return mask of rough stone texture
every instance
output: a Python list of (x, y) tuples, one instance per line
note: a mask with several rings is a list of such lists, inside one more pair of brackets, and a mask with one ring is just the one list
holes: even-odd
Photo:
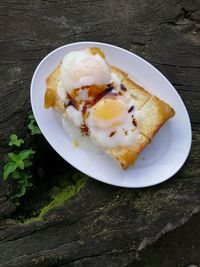
[(199, 267), (200, 261), (200, 240), (198, 237), (200, 233), (199, 223), (200, 219), (200, 213), (192, 216), (189, 222), (166, 234), (152, 245), (143, 250), (138, 253), (137, 258), (134, 262), (127, 265), (130, 267), (165, 267)]
[(123, 266), (130, 265), (137, 256), (137, 252), (160, 237), (165, 233), (186, 222), (192, 214), (200, 211), (200, 183), (199, 178), (200, 170), (199, 166), (200, 152), (200, 123), (199, 112), (200, 90), (200, 0), (180, 0), (174, 1), (166, 0), (119, 1), (115, 0), (77, 1), (58, 1), (50, 0), (42, 1), (2, 0), (0, 4), (0, 66), (1, 70), (0, 81), (0, 140), (1, 164), (4, 159), (4, 153), (8, 152), (7, 141), (11, 132), (16, 132), (26, 137), (26, 122), (27, 114), (30, 110), (29, 89), (31, 78), (34, 70), (39, 62), (47, 53), (64, 44), (77, 41), (90, 40), (106, 42), (121, 46), (132, 51), (145, 58), (160, 70), (174, 85), (183, 99), (189, 112), (193, 129), (193, 143), (192, 150), (185, 166), (169, 181), (161, 185), (141, 190), (134, 190), (112, 187), (95, 181), (91, 179), (76, 197), (62, 206), (50, 212), (42, 222), (38, 222), (27, 225), (8, 219), (14, 209), (9, 197), (10, 187), (1, 181), (0, 192), (0, 266)]

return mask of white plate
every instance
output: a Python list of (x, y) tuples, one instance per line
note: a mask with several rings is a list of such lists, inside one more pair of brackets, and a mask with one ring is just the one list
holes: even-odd
[[(39, 126), (46, 139), (57, 152), (61, 156), (69, 163), (82, 172), (100, 181), (117, 186), (137, 188), (154, 185), (162, 182), (173, 176), (183, 165), (189, 153), (191, 145), (191, 127), (189, 117), (185, 107), (180, 97), (177, 92), (171, 84), (161, 73), (145, 60), (138, 56), (126, 50), (109, 44), (93, 42), (80, 42), (66, 45), (55, 50), (46, 56), (39, 64), (33, 76), (31, 86), (31, 102), (34, 115)], [(46, 110), (43, 106), (45, 90), (45, 79), (54, 69), (60, 62), (66, 53), (75, 50), (83, 49), (89, 47), (99, 47), (104, 52), (109, 63), (122, 69), (148, 90), (170, 104), (175, 109), (176, 113), (175, 117), (168, 121), (154, 138), (152, 143), (146, 147), (139, 157), (135, 165), (124, 171), (110, 158), (106, 155), (99, 154), (92, 151), (86, 151), (80, 148), (74, 148), (71, 141), (64, 131), (53, 109)]]

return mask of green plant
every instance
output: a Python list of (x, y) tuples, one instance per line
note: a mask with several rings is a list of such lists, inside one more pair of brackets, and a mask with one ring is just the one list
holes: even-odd
[(11, 134), (10, 137), (9, 146), (15, 146), (20, 147), (22, 143), (23, 145), (24, 141), (23, 139), (18, 139), (18, 136), (15, 134)]
[(35, 152), (31, 149), (26, 149), (28, 150), (23, 150), (18, 154), (12, 153), (14, 152), (8, 153), (8, 160), (4, 167), (4, 169), (3, 176), (5, 181), (8, 177), (12, 177), (17, 183), (17, 189), (13, 197), (14, 200), (16, 205), (19, 204), (19, 198), (24, 195), (29, 187), (32, 186), (31, 177), (32, 179), (31, 171), (30, 173), (29, 167), (33, 165), (31, 160)]
[[(20, 151), (17, 152), (19, 153), (13, 153), (17, 151), (8, 153), (8, 159), (5, 165), (4, 166), (3, 177), (5, 181), (9, 178), (10, 178), (14, 179), (17, 185), (17, 188), (15, 193), (12, 198), (13, 198), (15, 204), (18, 205), (19, 203), (19, 198), (21, 197), (27, 192), (28, 188), (32, 186), (32, 176), (30, 167), (31, 167), (33, 163), (32, 162), (33, 156), (35, 152), (32, 148), (28, 148)], [(40, 134), (41, 132), (38, 127), (34, 118), (33, 114), (28, 115), (29, 120), (28, 127), (31, 131), (31, 135)], [(16, 134), (10, 134), (9, 146), (14, 147), (14, 146), (18, 148), (23, 144), (24, 144), (24, 140), (19, 138)]]
[(39, 128), (36, 123), (35, 118), (33, 114), (31, 114), (27, 117), (29, 118), (28, 128), (31, 132), (31, 135), (41, 134), (41, 132)]

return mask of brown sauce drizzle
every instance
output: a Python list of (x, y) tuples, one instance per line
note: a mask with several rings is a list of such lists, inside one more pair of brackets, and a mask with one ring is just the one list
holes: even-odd
[[(113, 88), (113, 86), (112, 85), (108, 85), (108, 88), (103, 92), (97, 96), (97, 97), (90, 101), (90, 100), (85, 101), (85, 103), (82, 110), (83, 117), (88, 118), (86, 117), (90, 114), (86, 115), (88, 113), (87, 110), (87, 109), (93, 106), (102, 98), (106, 95), (110, 93), (111, 93), (111, 92)], [(113, 92), (113, 96), (115, 95)]]
[(121, 83), (120, 88), (122, 91), (127, 91), (126, 87)]
[(109, 84), (106, 90), (104, 91), (95, 98), (90, 105), (91, 106), (95, 105), (98, 101), (99, 101), (106, 95), (112, 91), (114, 87), (113, 86), (112, 84)]
[(137, 127), (137, 122), (135, 118), (133, 116), (132, 122), (135, 127)]
[(83, 118), (85, 121), (88, 117), (90, 113), (91, 112), (87, 111), (83, 114)]
[[(89, 136), (89, 129), (85, 121), (86, 119), (89, 115), (88, 108), (93, 106), (105, 96), (105, 95), (110, 94), (114, 97), (117, 95), (115, 93), (111, 92), (113, 89), (114, 88), (112, 84), (108, 84), (106, 89), (102, 92), (97, 95), (93, 94), (94, 99), (90, 100), (86, 100), (84, 104), (82, 109), (83, 123), (80, 127), (80, 130), (83, 136)], [(71, 105), (77, 110), (79, 110), (79, 104), (77, 100), (67, 93), (67, 98), (69, 99), (69, 103), (68, 104), (64, 104), (65, 108), (66, 108)], [(76, 96), (79, 89), (78, 89), (74, 91), (74, 96)], [(112, 132), (109, 136), (111, 137), (117, 132)], [(86, 87), (85, 87), (86, 89), (88, 88)]]
[(128, 111), (129, 114), (134, 108), (134, 106), (131, 106)]
[[(86, 113), (87, 108), (92, 106), (96, 104), (99, 100), (109, 93), (111, 94), (112, 89), (113, 91), (113, 87), (114, 88), (112, 84), (108, 84), (106, 89), (102, 92), (95, 96), (95, 94), (93, 95), (94, 99), (90, 100), (86, 100), (84, 105), (83, 108), (82, 112), (83, 114)], [(79, 104), (74, 97), (67, 93), (67, 98), (69, 99), (69, 103), (64, 106), (66, 107), (72, 105), (75, 109), (79, 110)], [(112, 93), (113, 96), (116, 96), (116, 94), (114, 93)], [(77, 92), (78, 92), (79, 89), (74, 90)], [(88, 86), (85, 87), (86, 89), (90, 86), (86, 87)], [(76, 94), (73, 95), (76, 96)]]
[(68, 104), (64, 103), (64, 107), (66, 108), (72, 104), (70, 102), (66, 103)]
[(102, 86), (98, 85), (90, 85), (92, 86), (88, 86), (84, 88), (88, 90), (88, 96), (93, 98), (97, 98), (96, 97), (104, 92), (107, 86), (105, 85), (100, 85)]
[(120, 90), (118, 93), (119, 96), (122, 96), (123, 94)]
[(87, 100), (83, 106), (82, 111), (83, 118), (84, 116), (87, 112), (87, 108), (90, 102), (88, 101)]
[(86, 135), (84, 136), (89, 136), (89, 129), (87, 125), (86, 126), (85, 121), (80, 127), (81, 132), (83, 136)]
[(79, 110), (79, 103), (72, 97), (67, 93), (67, 96), (70, 101), (67, 105), (68, 106), (72, 105), (76, 110)]
[(127, 136), (128, 135), (128, 131), (125, 131), (125, 135)]
[(109, 137), (111, 137), (115, 135), (116, 133), (116, 131), (114, 131), (110, 133)]

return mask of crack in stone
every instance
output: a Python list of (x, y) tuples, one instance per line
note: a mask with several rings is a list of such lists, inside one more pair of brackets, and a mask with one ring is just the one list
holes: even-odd
[(200, 211), (200, 207), (196, 207), (189, 215), (190, 216), (183, 217), (180, 222), (181, 223), (175, 224), (168, 223), (155, 237), (151, 238), (145, 237), (140, 244), (137, 250), (138, 252), (143, 249), (148, 245), (150, 245), (154, 243), (156, 241), (163, 235), (166, 233), (171, 231), (184, 224), (190, 219), (192, 215), (198, 213)]
[(173, 26), (177, 26), (183, 24), (187, 24), (185, 23), (181, 23), (185, 20), (187, 20), (189, 22), (197, 22), (200, 20), (196, 19), (195, 19), (191, 16), (197, 11), (199, 10), (197, 9), (186, 10), (183, 6), (181, 9), (181, 12), (175, 17), (171, 20), (162, 22), (161, 24), (168, 24)]

